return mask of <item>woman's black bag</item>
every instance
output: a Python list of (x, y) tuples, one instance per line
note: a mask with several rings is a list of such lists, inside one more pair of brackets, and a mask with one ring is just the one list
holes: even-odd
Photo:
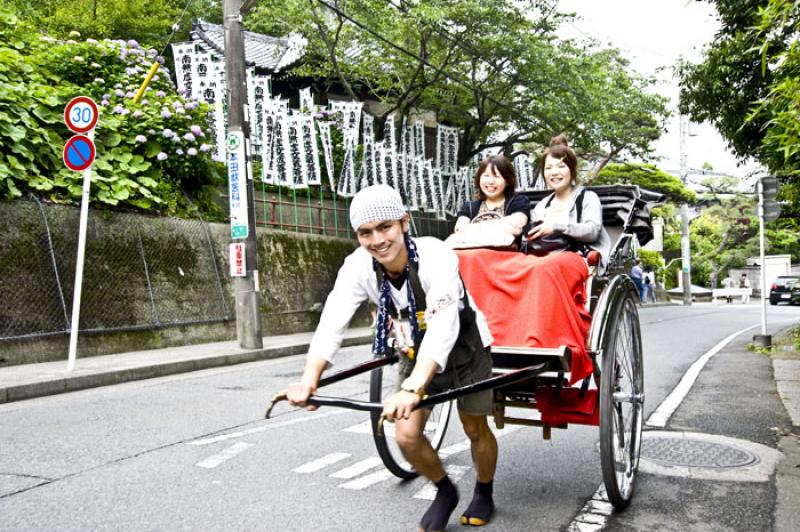
[[(537, 256), (544, 256), (554, 252), (569, 251), (579, 252), (585, 250), (585, 245), (571, 237), (559, 232), (555, 232), (539, 238), (531, 240), (525, 237), (531, 229), (542, 223), (542, 220), (535, 220), (524, 227), (522, 235), (523, 235), (520, 247), (520, 251)], [(579, 194), (576, 199), (577, 221), (581, 223), (582, 213), (582, 205), (585, 188)], [(554, 196), (551, 196), (546, 206), (548, 207)]]

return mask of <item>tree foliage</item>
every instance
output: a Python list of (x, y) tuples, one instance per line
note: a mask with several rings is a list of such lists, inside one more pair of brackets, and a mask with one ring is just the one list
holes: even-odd
[(86, 38), (133, 40), (163, 50), (172, 32), (173, 26), (183, 14), (183, 20), (172, 40), (186, 40), (193, 19), (200, 17), (215, 22), (221, 21), (221, 0), (193, 0), (187, 4), (186, 0), (150, 0), (146, 2), (126, 0), (8, 0), (22, 18), (34, 24), (37, 29), (57, 38), (67, 38), (72, 31), (78, 31)]
[(141, 104), (134, 104), (132, 98), (156, 54), (155, 50), (144, 50), (136, 41), (61, 41), (41, 35), (0, 7), (0, 194), (9, 197), (20, 196), (25, 189), (33, 189), (57, 202), (80, 202), (82, 174), (65, 169), (60, 152), (71, 134), (63, 123), (63, 108), (72, 97), (81, 94), (94, 98), (100, 105), (100, 117), (95, 132), (97, 155), (92, 172), (92, 201), (108, 205), (122, 205), (176, 214), (186, 208), (185, 192), (196, 197), (205, 197), (203, 187), (217, 181), (218, 171), (210, 156), (211, 144), (204, 139), (209, 108), (176, 94), (166, 71), (156, 74)]
[(667, 173), (650, 164), (609, 164), (601, 171), (597, 177), (591, 180), (591, 185), (602, 185), (625, 184), (637, 185), (645, 189), (664, 194), (674, 203), (694, 203), (696, 196), (694, 192), (687, 188), (678, 178)]
[(432, 0), (424, 2), (363, 0), (262, 0), (245, 22), (249, 29), (275, 35), (299, 30), (309, 41), (305, 63), (298, 72), (314, 79), (319, 92), (339, 91), (355, 98), (377, 99), (382, 105), (379, 120), (394, 112), (405, 116), (420, 110), (435, 110), (439, 121), (457, 126), (462, 130), (460, 162), (488, 147), (510, 149), (513, 144), (540, 148), (556, 133), (565, 132), (581, 152), (601, 162), (625, 155), (647, 155), (652, 141), (659, 136), (667, 113), (664, 99), (646, 92), (647, 81), (631, 75), (618, 52), (559, 40), (556, 30), (565, 17), (554, 10), (552, 1), (466, 0)]
[(800, 125), (800, 95), (800, 51), (797, 46), (800, 29), (800, 2), (781, 0), (714, 0), (722, 25), (699, 65), (683, 65), (681, 76), (681, 106), (697, 122), (709, 120), (727, 140), (734, 153), (741, 158), (754, 157), (782, 180), (783, 186), (779, 198), (787, 202), (782, 219), (777, 222), (778, 227), (800, 229)]

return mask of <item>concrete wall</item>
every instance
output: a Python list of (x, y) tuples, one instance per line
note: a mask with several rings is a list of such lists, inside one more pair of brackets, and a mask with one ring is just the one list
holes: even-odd
[[(90, 215), (80, 321), (78, 357), (236, 339), (234, 301), (228, 263), (229, 225), (130, 214), (92, 211)], [(24, 363), (66, 359), (72, 304), (78, 221), (77, 208), (16, 201), (0, 203), (0, 317), (0, 366)], [(314, 330), (319, 318), (318, 302), (323, 304), (344, 259), (357, 245), (355, 241), (265, 229), (258, 229), (259, 280), (264, 335), (284, 334)], [(369, 323), (365, 307), (357, 315), (355, 324)]]

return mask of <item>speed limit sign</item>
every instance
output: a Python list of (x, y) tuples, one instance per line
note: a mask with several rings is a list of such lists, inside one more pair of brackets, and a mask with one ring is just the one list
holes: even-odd
[(96, 126), (99, 114), (97, 105), (90, 97), (84, 96), (79, 96), (72, 99), (67, 105), (64, 110), (64, 120), (68, 128), (75, 133), (86, 133), (92, 130)]

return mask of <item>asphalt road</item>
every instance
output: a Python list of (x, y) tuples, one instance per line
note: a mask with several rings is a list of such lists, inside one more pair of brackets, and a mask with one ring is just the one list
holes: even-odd
[[(363, 413), (328, 408), (312, 413), (277, 406), (273, 420), (261, 419), (268, 397), (299, 376), (304, 357), (297, 356), (0, 405), (0, 530), (297, 530), (301, 531), (412, 530), (428, 505), (426, 484), (421, 478), (404, 483), (382, 474)], [(572, 426), (546, 442), (538, 429), (514, 428), (499, 434), (500, 459), (494, 488), (498, 511), (487, 531), (560, 530), (566, 528), (601, 483), (596, 427)], [(771, 484), (709, 487), (693, 480), (642, 474), (631, 509), (608, 521), (610, 530), (763, 530), (775, 501)], [(695, 360), (729, 334), (760, 322), (758, 306), (644, 307), (640, 313), (645, 346), (646, 414), (653, 412)], [(783, 420), (762, 419), (761, 409), (776, 409), (773, 395), (765, 394), (761, 403), (740, 405), (743, 396), (756, 393), (771, 377), (754, 354), (732, 346), (713, 360), (667, 426), (746, 437), (769, 445), (775, 441), (768, 427)], [(475, 481), (468, 449), (450, 455), (445, 462), (462, 491), (460, 510), (467, 505)], [(328, 388), (325, 394), (367, 399), (368, 377), (358, 377)], [(367, 346), (343, 349), (336, 366), (344, 367), (367, 357)], [(770, 308), (770, 320), (800, 319), (798, 307)], [(455, 421), (443, 446), (457, 445), (465, 439)], [(755, 330), (742, 334), (742, 344)]]

